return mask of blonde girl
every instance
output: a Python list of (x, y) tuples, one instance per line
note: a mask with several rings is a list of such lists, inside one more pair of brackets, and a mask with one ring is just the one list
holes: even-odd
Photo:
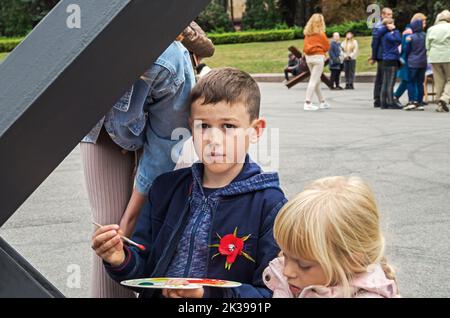
[(345, 40), (341, 44), (343, 52), (344, 58), (344, 68), (346, 83), (346, 89), (354, 89), (354, 83), (356, 71), (356, 62), (359, 52), (359, 46), (357, 41), (354, 37), (353, 32), (347, 32)]
[(322, 297), (399, 297), (394, 272), (386, 262), (384, 255), (385, 243), (380, 228), (380, 219), (374, 196), (367, 184), (357, 177), (330, 177), (315, 181), (282, 208), (275, 221), (274, 236), (282, 251), (282, 255), (271, 262), (263, 275), (264, 282), (274, 292), (273, 297), (292, 297), (299, 298)]

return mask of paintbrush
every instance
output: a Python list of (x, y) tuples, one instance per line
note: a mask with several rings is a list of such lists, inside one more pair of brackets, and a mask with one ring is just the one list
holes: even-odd
[[(143, 251), (147, 250), (146, 249), (142, 244), (139, 244), (126, 237), (121, 235), (122, 240), (129, 244), (134, 246), (138, 248)], [(99, 228), (103, 227), (102, 225), (93, 221), (92, 223), (97, 227)]]

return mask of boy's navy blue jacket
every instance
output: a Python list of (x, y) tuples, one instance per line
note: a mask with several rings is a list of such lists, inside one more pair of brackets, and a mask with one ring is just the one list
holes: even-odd
[(408, 58), (408, 66), (411, 68), (426, 68), (427, 66), (426, 36), (425, 32), (423, 30), (423, 24), (422, 20), (415, 20), (411, 23), (411, 27), (413, 31), (413, 34), (408, 36), (407, 41), (406, 50), (406, 54)]
[[(212, 227), (209, 234), (210, 245), (219, 243), (218, 234), (222, 237), (233, 232), (238, 227), (238, 238), (251, 234), (250, 238), (245, 242), (244, 251), (254, 259), (255, 263), (239, 255), (230, 270), (225, 269), (225, 257), (221, 255), (211, 258), (218, 252), (216, 247), (209, 248), (206, 277), (237, 281), (242, 283), (241, 287), (229, 289), (213, 288), (205, 288), (205, 297), (224, 298), (246, 298), (271, 297), (271, 293), (263, 282), (262, 273), (272, 259), (277, 257), (279, 249), (273, 237), (273, 223), (278, 212), (287, 201), (279, 185), (279, 179), (277, 173), (263, 173), (258, 165), (250, 161), (247, 155), (243, 170), (229, 185), (211, 194), (207, 199), (204, 195), (202, 186), (203, 164), (196, 162), (192, 167), (163, 174), (155, 180), (149, 194), (149, 208), (143, 210), (139, 218), (133, 240), (146, 246), (147, 250), (143, 252), (131, 247), (125, 247), (126, 259), (123, 265), (115, 267), (105, 264), (106, 269), (112, 278), (118, 282), (131, 279), (165, 276), (167, 270), (181, 236), (190, 216), (191, 210), (203, 204), (212, 215)], [(146, 288), (140, 297), (159, 297), (161, 292)]]
[(387, 28), (384, 28), (384, 31), (380, 31), (380, 35), (384, 32), (385, 32), (382, 38), (383, 57), (383, 61), (399, 61), (400, 57), (399, 45), (401, 44), (402, 38), (401, 34), (398, 30), (388, 31)]

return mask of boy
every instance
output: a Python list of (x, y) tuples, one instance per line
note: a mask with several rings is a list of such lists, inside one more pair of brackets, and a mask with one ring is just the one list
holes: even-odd
[[(117, 281), (147, 277), (204, 277), (237, 281), (242, 283), (241, 287), (231, 289), (203, 288), (192, 290), (163, 290), (163, 296), (192, 298), (209, 297), (270, 297), (271, 293), (262, 282), (262, 272), (271, 260), (277, 256), (279, 250), (274, 240), (272, 230), (275, 216), (286, 201), (276, 173), (263, 173), (258, 165), (252, 162), (247, 154), (250, 143), (255, 143), (262, 134), (267, 122), (259, 117), (260, 93), (258, 86), (251, 76), (236, 69), (224, 68), (213, 70), (201, 79), (191, 93), (190, 123), (195, 149), (201, 161), (188, 168), (163, 174), (155, 180), (149, 194), (150, 208), (143, 211), (138, 222), (133, 240), (144, 245), (148, 249), (142, 252), (134, 248), (123, 245), (119, 235), (119, 227), (115, 225), (102, 227), (94, 233), (92, 247), (105, 262), (105, 266), (111, 277)], [(148, 288), (139, 296), (144, 297), (160, 296), (160, 292)]]
[(383, 19), (383, 26), (379, 32), (383, 35), (382, 39), (383, 59), (383, 78), (381, 90), (381, 109), (403, 109), (402, 105), (397, 103), (394, 99), (394, 89), (396, 78), (396, 73), (399, 65), (400, 55), (398, 48), (401, 43), (402, 39), (400, 32), (395, 27), (394, 20), (390, 18)]

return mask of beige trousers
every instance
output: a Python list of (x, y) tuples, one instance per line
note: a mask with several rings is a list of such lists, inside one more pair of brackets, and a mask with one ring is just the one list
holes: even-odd
[(448, 105), (450, 102), (450, 63), (433, 63), (432, 66), (433, 70), (433, 74), (435, 86), (436, 96), (436, 100), (440, 100), (445, 101)]
[(306, 102), (312, 102), (313, 96), (315, 92), (320, 102), (324, 102), (324, 99), (321, 90), (321, 76), (324, 70), (325, 58), (323, 55), (315, 55), (311, 56), (306, 56), (306, 61), (310, 71), (310, 78), (306, 93)]
[[(119, 224), (128, 203), (132, 192), (133, 182), (133, 174), (136, 162), (134, 152), (122, 153), (121, 148), (114, 143), (106, 132), (103, 129), (96, 144), (86, 143), (80, 143), (85, 180), (93, 218), (97, 222), (104, 225), (113, 224)], [(101, 260), (94, 252), (91, 285), (91, 296), (95, 298), (135, 298), (135, 293), (123, 287), (111, 279), (105, 271)]]

